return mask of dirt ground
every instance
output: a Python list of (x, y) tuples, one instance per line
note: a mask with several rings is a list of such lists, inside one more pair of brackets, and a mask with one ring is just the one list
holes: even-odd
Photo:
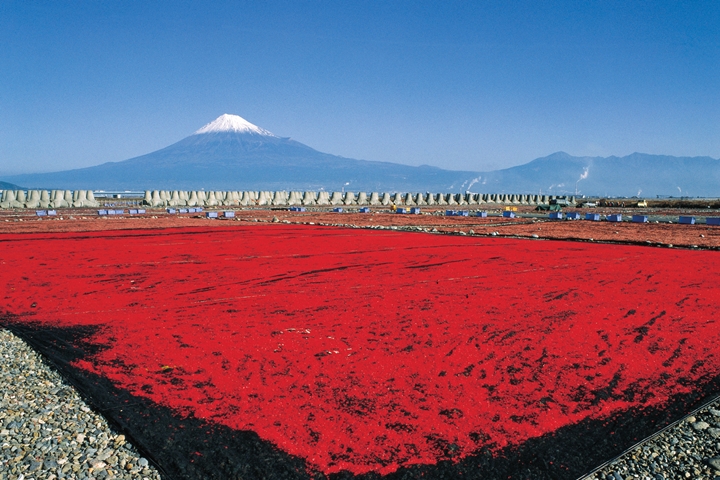
[[(294, 212), (284, 208), (259, 208), (227, 207), (219, 213), (220, 218), (224, 210), (234, 210), (235, 218), (206, 219), (205, 212), (188, 214), (169, 214), (163, 209), (149, 209), (142, 215), (99, 216), (96, 209), (58, 209), (56, 217), (37, 217), (34, 210), (0, 210), (0, 233), (80, 232), (125, 229), (154, 229), (195, 226), (209, 226), (226, 227), (237, 224), (245, 225), (257, 222), (268, 222), (367, 227), (392, 226), (408, 229), (449, 233), (584, 241), (647, 244), (652, 246), (720, 249), (720, 227), (702, 224), (682, 225), (676, 222), (642, 223), (575, 220), (549, 220), (546, 213), (532, 218), (502, 218), (502, 206), (482, 208), (490, 214), (487, 218), (444, 216), (445, 208), (464, 209), (469, 207), (455, 207), (432, 208), (424, 207), (418, 215), (392, 213), (387, 207), (371, 209), (370, 213), (357, 213), (357, 207), (345, 207), (342, 213), (333, 212), (331, 208), (309, 208), (304, 212)], [(621, 213), (626, 217), (638, 213), (653, 216), (694, 215), (699, 218), (720, 215), (717, 210), (667, 209), (619, 209), (606, 208), (589, 210), (568, 208), (568, 212), (579, 212), (582, 219), (587, 212), (602, 214)], [(517, 206), (518, 214), (532, 214), (533, 207)]]

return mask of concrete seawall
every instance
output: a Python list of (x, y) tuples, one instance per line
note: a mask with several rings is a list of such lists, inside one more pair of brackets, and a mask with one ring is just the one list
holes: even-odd
[[(545, 204), (554, 198), (565, 198), (572, 204), (576, 203), (575, 196), (556, 196), (517, 194), (445, 193), (381, 192), (273, 191), (183, 191), (147, 190), (138, 204), (158, 208), (167, 207), (196, 206), (209, 207), (255, 206), (386, 206), (391, 204), (411, 206), (480, 205), (489, 203), (505, 205), (532, 205)], [(98, 207), (102, 204), (96, 199), (92, 190), (5, 190), (0, 197), (0, 208), (6, 209), (17, 208), (26, 208), (30, 209)]]

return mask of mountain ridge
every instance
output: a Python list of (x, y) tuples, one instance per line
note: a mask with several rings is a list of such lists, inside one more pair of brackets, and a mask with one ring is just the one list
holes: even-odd
[(0, 190), (17, 190), (22, 189), (24, 188), (17, 185), (11, 183), (0, 181)]
[(510, 183), (523, 192), (539, 193), (542, 188), (543, 193), (584, 194), (600, 196), (679, 195), (688, 196), (720, 196), (720, 160), (708, 156), (680, 157), (635, 152), (626, 156), (592, 157), (588, 156), (576, 157), (563, 152), (557, 152), (522, 165), (485, 173), (482, 184), (488, 186), (505, 187)]
[(474, 172), (451, 171), (433, 167), (416, 167), (392, 163), (346, 158), (321, 152), (288, 137), (279, 137), (239, 117), (225, 114), (192, 134), (171, 145), (150, 153), (119, 162), (107, 162), (96, 166), (50, 173), (16, 175), (8, 178), (33, 188), (55, 188), (72, 189), (89, 188), (111, 190), (138, 189), (175, 189), (265, 190), (340, 190), (346, 187), (358, 190), (403, 191), (421, 188), (440, 191), (460, 191), (466, 178), (472, 176)]
[(224, 114), (187, 137), (159, 150), (118, 162), (108, 162), (91, 167), (47, 173), (6, 176), (2, 180), (31, 188), (59, 189), (150, 190), (161, 189), (172, 190), (214, 189), (221, 190), (324, 190), (448, 192), (576, 194), (605, 196), (662, 195), (697, 196), (720, 196), (720, 161), (711, 157), (678, 157), (635, 152), (623, 157), (613, 156), (605, 157), (575, 156), (559, 151), (521, 165), (487, 172), (447, 170), (430, 165), (410, 166), (395, 163), (347, 158), (318, 151), (289, 137), (280, 137), (235, 115)]

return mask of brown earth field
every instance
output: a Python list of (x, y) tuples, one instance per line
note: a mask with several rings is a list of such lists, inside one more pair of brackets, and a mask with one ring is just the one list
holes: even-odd
[[(575, 220), (550, 220), (545, 212), (535, 212), (530, 206), (517, 206), (517, 218), (505, 218), (501, 216), (504, 207), (485, 208), (489, 217), (445, 216), (445, 208), (463, 209), (468, 207), (455, 207), (421, 208), (421, 214), (398, 214), (385, 207), (373, 207), (369, 213), (358, 213), (358, 207), (343, 207), (343, 212), (334, 212), (332, 208), (313, 207), (303, 212), (291, 211), (287, 208), (267, 207), (226, 207), (220, 210), (208, 209), (201, 213), (181, 214), (168, 214), (165, 209), (147, 209), (143, 215), (124, 215), (99, 216), (97, 209), (58, 209), (55, 217), (37, 217), (34, 210), (0, 210), (0, 233), (82, 232), (127, 229), (155, 229), (196, 226), (209, 227), (226, 227), (234, 223), (246, 225), (254, 222), (311, 224), (369, 228), (392, 227), (414, 231), (437, 232), (441, 233), (538, 239), (553, 239), (589, 242), (644, 244), (663, 248), (678, 247), (683, 248), (720, 249), (720, 227), (701, 224), (689, 225), (677, 223), (677, 215), (695, 216), (699, 220), (707, 216), (720, 216), (718, 210), (696, 209), (620, 209), (616, 208), (566, 209), (566, 212), (579, 212), (582, 218), (589, 212), (602, 214), (622, 213), (625, 218), (633, 214), (650, 215), (650, 223), (642, 223)], [(220, 218), (206, 218), (206, 212), (217, 211)], [(235, 218), (223, 218), (223, 211), (234, 211)], [(479, 209), (470, 208), (471, 215)], [(652, 217), (661, 219), (657, 224)]]

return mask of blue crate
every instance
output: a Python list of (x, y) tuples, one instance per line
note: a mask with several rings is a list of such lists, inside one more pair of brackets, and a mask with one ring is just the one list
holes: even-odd
[(693, 216), (680, 216), (679, 219), (679, 223), (682, 224), (688, 224), (692, 225), (695, 224), (695, 217)]
[(47, 213), (48, 216), (56, 216), (57, 214), (58, 213), (54, 210), (48, 210)]
[(224, 217), (225, 218), (234, 218), (235, 216), (235, 212), (233, 211), (225, 211), (224, 213), (223, 211)]
[(116, 214), (115, 210), (111, 209), (108, 209), (107, 211), (107, 215), (114, 215)]
[(466, 210), (456, 211), (456, 216), (470, 217), (469, 216), (469, 211)]
[(343, 208), (339, 207), (335, 208), (334, 207), (333, 212), (339, 213), (342, 213), (344, 211)]
[(129, 214), (133, 215), (138, 214), (138, 210), (136, 209), (129, 209)]
[(488, 214), (487, 213), (486, 211), (480, 211), (476, 213), (476, 215), (477, 217), (486, 218)]
[(305, 212), (306, 210), (306, 208), (304, 207), (290, 207), (289, 209), (290, 211), (299, 212)]
[(586, 213), (585, 218), (585, 220), (596, 221), (600, 221), (600, 214), (594, 213)]
[(570, 212), (566, 214), (566, 218), (570, 220), (577, 220), (581, 219), (580, 213), (576, 212)]
[(456, 214), (456, 212), (452, 210), (446, 210), (445, 215), (448, 216), (455, 216)]
[(397, 208), (396, 211), (396, 213), (401, 214), (405, 214), (409, 213), (409, 209), (405, 208)]
[(504, 211), (502, 216), (505, 218), (515, 218), (515, 212), (509, 211)]
[[(362, 207), (358, 210), (359, 212), (360, 213), (370, 213), (370, 208), (368, 207)], [(303, 210), (304, 212), (304, 209)]]
[(420, 208), (416, 207), (412, 207), (411, 209), (410, 207), (410, 213), (413, 214), (420, 214)]
[(166, 211), (168, 214), (175, 214), (177, 212), (176, 209), (172, 208), (167, 208)]
[(43, 210), (37, 210), (36, 212), (36, 216), (40, 217), (43, 216), (47, 216), (47, 211)]
[(552, 212), (550, 213), (549, 214), (549, 219), (563, 220), (563, 212)]
[(184, 213), (188, 213), (188, 209), (184, 208), (180, 208), (179, 210), (178, 208), (178, 213), (182, 214)]
[(145, 214), (146, 212), (146, 210), (144, 209), (138, 209), (137, 212), (139, 214)]
[(102, 210), (98, 210), (98, 215), (102, 216), (107, 215), (108, 215), (108, 211), (103, 209)]
[(706, 223), (707, 225), (720, 226), (720, 217), (707, 217), (706, 219)]
[(632, 222), (635, 223), (647, 223), (648, 221), (648, 216), (646, 215), (633, 215), (632, 218)]
[(612, 222), (622, 222), (622, 215), (620, 214), (612, 214), (606, 216), (607, 221)]
[(206, 212), (206, 218), (218, 218), (218, 213), (216, 212)]

